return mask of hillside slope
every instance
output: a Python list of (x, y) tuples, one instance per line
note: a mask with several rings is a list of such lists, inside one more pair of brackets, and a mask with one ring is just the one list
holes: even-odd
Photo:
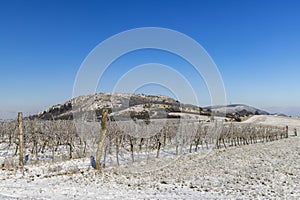
[(241, 115), (241, 116), (252, 115), (269, 115), (269, 113), (263, 110), (261, 110), (257, 108), (250, 106), (242, 104), (230, 104), (232, 105), (223, 106), (225, 105), (213, 106), (209, 106), (204, 108), (209, 109), (214, 112), (225, 113), (237, 113)]
[(109, 116), (113, 119), (122, 119), (133, 118), (142, 119), (149, 118), (154, 119), (169, 118), (180, 117), (175, 113), (184, 113), (196, 115), (210, 115), (211, 113), (209, 109), (204, 109), (200, 107), (188, 104), (183, 104), (178, 101), (166, 96), (156, 95), (132, 94), (106, 94), (101, 93), (97, 94), (87, 95), (74, 98), (64, 103), (53, 106), (46, 110), (40, 112), (36, 115), (30, 117), (30, 118), (49, 119), (73, 119), (74, 114), (79, 114), (84, 113), (85, 119), (90, 120), (99, 119), (103, 108), (109, 109)]
[(100, 93), (96, 94), (87, 95), (76, 97), (61, 104), (55, 105), (46, 110), (42, 111), (37, 114), (29, 117), (48, 120), (51, 119), (72, 119), (76, 116), (84, 117), (87, 120), (99, 120), (101, 117), (102, 109), (104, 108), (108, 109), (110, 118), (118, 120), (135, 119), (151, 119), (179, 118), (181, 117), (200, 120), (201, 116), (210, 116), (212, 115), (224, 117), (237, 121), (241, 121), (241, 117), (255, 115), (269, 115), (269, 113), (265, 111), (249, 106), (241, 104), (236, 104), (224, 106), (211, 106), (202, 108), (198, 106), (188, 104), (184, 104), (172, 98), (166, 96), (158, 95), (132, 94), (109, 94)]
[(268, 125), (273, 126), (271, 125), (282, 126), (288, 126), (290, 131), (292, 132), (291, 134), (293, 135), (293, 130), (296, 129), (297, 129), (298, 133), (300, 130), (300, 118), (293, 118), (280, 116), (266, 115), (262, 115), (258, 116), (253, 116), (242, 123), (260, 124), (264, 125)]

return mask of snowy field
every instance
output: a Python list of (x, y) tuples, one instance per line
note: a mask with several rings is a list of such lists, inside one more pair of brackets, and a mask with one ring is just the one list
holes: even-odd
[[(119, 167), (110, 166), (101, 173), (91, 169), (89, 159), (75, 159), (63, 162), (49, 163), (39, 163), (35, 165), (25, 165), (24, 170), (0, 170), (0, 199), (117, 199), (121, 198), (126, 199), (300, 199), (300, 140), (299, 132), (297, 137), (290, 135), (290, 138), (269, 142), (218, 149), (212, 151), (204, 157), (202, 150), (195, 153), (178, 156), (171, 159), (164, 157), (154, 160), (146, 165), (142, 163), (132, 163), (123, 164)], [(267, 116), (256, 116), (246, 121), (253, 123), (264, 123), (268, 125), (287, 125), (300, 129), (299, 119), (282, 118)], [(166, 166), (155, 171), (148, 171), (143, 168), (151, 165), (152, 170), (156, 164), (161, 166), (162, 162)]]
[(292, 118), (286, 117), (277, 116), (267, 115), (257, 115), (253, 116), (247, 120), (242, 123), (249, 123), (267, 125), (286, 126), (290, 127), (289, 128), (290, 134), (293, 134), (294, 129), (296, 128), (299, 133), (300, 131), (300, 118), (295, 118), (297, 117)]

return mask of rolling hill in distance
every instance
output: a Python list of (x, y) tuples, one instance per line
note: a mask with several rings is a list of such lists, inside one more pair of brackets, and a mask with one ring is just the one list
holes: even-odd
[(103, 107), (104, 108), (108, 109), (109, 115), (112, 120), (125, 120), (129, 118), (144, 119), (155, 119), (176, 118), (183, 117), (192, 118), (196, 116), (211, 116), (212, 114), (216, 116), (225, 116), (235, 121), (240, 121), (242, 117), (253, 115), (269, 115), (271, 114), (263, 110), (246, 105), (240, 104), (225, 105), (202, 107), (189, 104), (185, 104), (167, 96), (159, 95), (131, 94), (115, 94), (98, 93), (94, 94), (76, 97), (65, 102), (64, 103), (55, 105), (46, 110), (40, 112), (35, 115), (30, 116), (29, 118), (35, 118), (48, 120), (55, 119), (73, 119), (74, 114), (83, 114), (86, 120), (100, 120)]

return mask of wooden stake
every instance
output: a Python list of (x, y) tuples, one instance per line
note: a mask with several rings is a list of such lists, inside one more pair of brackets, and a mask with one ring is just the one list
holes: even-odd
[(23, 166), (23, 137), (22, 122), (22, 112), (19, 112), (18, 115), (18, 130), (19, 146), (19, 166)]
[(102, 112), (101, 126), (101, 130), (98, 146), (96, 154), (96, 164), (95, 169), (100, 170), (101, 166), (100, 168), (100, 161), (102, 156), (103, 146), (106, 135), (107, 130), (106, 126), (107, 118), (107, 110), (105, 109), (103, 109)]

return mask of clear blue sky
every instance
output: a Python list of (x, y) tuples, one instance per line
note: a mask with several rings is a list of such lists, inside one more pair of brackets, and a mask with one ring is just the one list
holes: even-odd
[[(272, 111), (279, 111), (294, 115), (300, 115), (300, 11), (300, 1), (294, 0), (234, 0), (178, 1), (172, 0), (108, 1), (72, 1), (54, 0), (32, 1), (0, 0), (0, 53), (1, 79), (0, 118), (14, 116), (18, 110), (28, 114), (37, 112), (58, 103), (62, 103), (72, 97), (73, 84), (78, 70), (82, 62), (91, 50), (102, 41), (115, 34), (129, 29), (141, 27), (162, 27), (176, 30), (190, 36), (202, 45), (214, 60), (220, 71), (226, 88), (228, 102), (247, 104)], [(120, 58), (115, 64), (124, 65), (129, 69), (137, 64), (156, 62), (167, 64), (174, 67), (180, 71), (180, 65), (183, 61), (168, 53), (149, 50)], [(201, 83), (199, 87), (204, 94), (200, 104), (206, 106), (209, 102), (206, 96), (205, 86), (201, 80), (194, 80), (192, 71), (186, 71), (186, 75), (189, 80)], [(155, 86), (142, 88), (140, 92), (155, 92)], [(99, 86), (99, 92), (109, 92), (111, 87)], [(116, 67), (111, 77), (117, 73), (122, 74)], [(165, 91), (158, 89), (157, 93)]]

